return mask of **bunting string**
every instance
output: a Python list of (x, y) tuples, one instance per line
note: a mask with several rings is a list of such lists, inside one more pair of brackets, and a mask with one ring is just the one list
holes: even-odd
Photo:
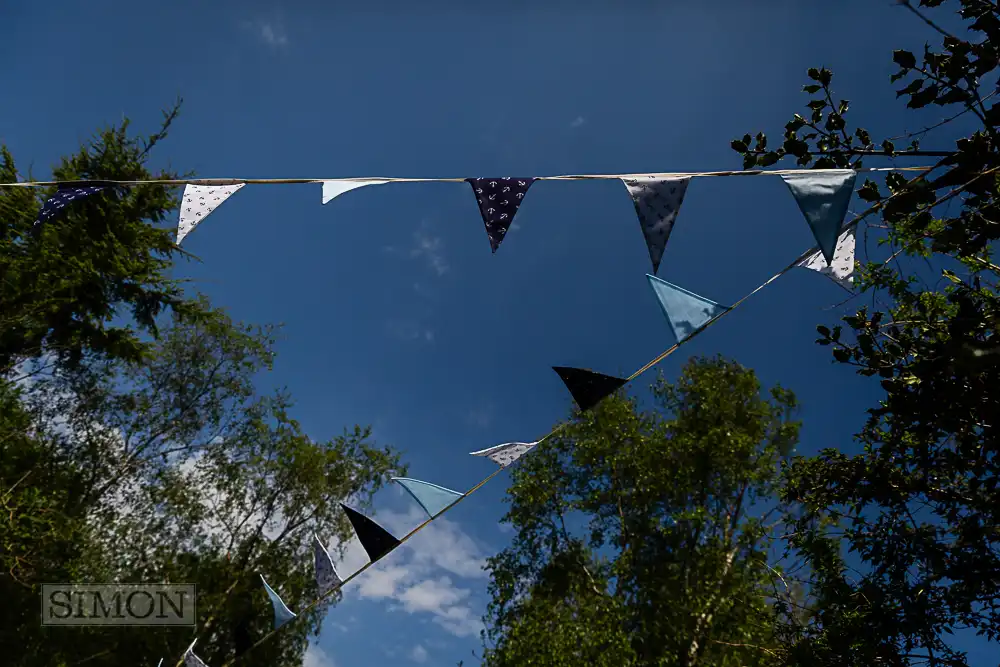
[[(804, 252), (785, 267), (729, 306), (716, 313), (703, 324), (678, 339), (676, 343), (621, 381), (621, 385), (631, 382), (661, 362), (686, 343), (701, 333), (724, 316), (733, 311), (749, 299), (792, 269), (802, 265), (802, 262), (822, 249), (817, 245)], [(435, 519), (445, 514), (462, 501), (484, 486), (510, 465), (512, 461), (498, 468), (438, 512), (421, 523), (399, 539), (396, 547), (400, 546), (418, 533)], [(264, 635), (245, 652), (226, 661), (221, 667), (231, 667), (283, 629), (295, 623), (320, 604), (340, 586), (325, 593), (309, 604), (296, 616)], [(839, 227), (840, 235), (857, 226), (862, 220), (878, 210), (896, 195), (894, 194), (857, 215), (848, 222)], [(343, 580), (341, 586), (345, 585), (394, 551), (393, 549), (370, 561)], [(545, 435), (533, 443), (513, 443), (535, 446), (540, 445), (567, 426), (569, 422), (561, 422)], [(184, 656), (174, 666), (183, 667)], [(922, 170), (926, 172), (934, 168), (923, 167)]]
[[(250, 178), (210, 178), (127, 180), (94, 179), (84, 180), (34, 181), (0, 183), (0, 187), (85, 186), (91, 184), (100, 184), (130, 186), (134, 185), (199, 186), (222, 186), (244, 184), (269, 185), (294, 184), (314, 184), (330, 182), (370, 182), (374, 183), (443, 182), (463, 183), (468, 179), (450, 177), (434, 178), (424, 177), (418, 178), (373, 176), (369, 177), (305, 178), (254, 179)], [(598, 174), (575, 174), (532, 177), (536, 180), (609, 180), (655, 178), (673, 178), (755, 176), (765, 175), (786, 176), (807, 173), (819, 173), (830, 170), (812, 169), (796, 169), (792, 170), (745, 170), (690, 172), (665, 172)], [(857, 173), (900, 171), (923, 171), (930, 167), (908, 166), (853, 168)]]
[[(851, 284), (854, 265), (855, 230), (859, 222), (894, 198), (895, 193), (844, 224), (858, 172), (919, 171), (918, 181), (937, 167), (891, 167), (854, 169), (818, 169), (570, 175), (534, 177), (460, 178), (404, 178), (382, 177), (325, 179), (220, 179), (47, 181), (0, 183), (0, 187), (31, 187), (60, 186), (58, 193), (47, 201), (33, 227), (35, 232), (64, 209), (108, 187), (144, 185), (185, 186), (178, 224), (177, 244), (221, 204), (247, 184), (323, 184), (322, 204), (361, 186), (408, 182), (448, 182), (469, 183), (477, 200), (492, 250), (495, 254), (534, 180), (620, 180), (634, 203), (655, 274), (691, 178), (772, 175), (784, 179), (818, 243), (733, 304), (727, 307), (647, 273), (650, 284), (677, 342), (624, 379), (579, 368), (553, 367), (583, 413), (667, 358), (683, 345), (792, 269), (800, 266), (826, 275), (846, 289)], [(562, 421), (538, 441), (508, 443), (471, 453), (488, 458), (500, 466), (465, 493), (410, 478), (394, 478), (425, 511), (429, 517), (400, 539), (360, 512), (341, 504), (370, 561), (341, 581), (330, 560), (324, 546), (317, 538), (317, 580), (320, 595), (296, 614), (287, 608), (277, 592), (259, 575), (274, 611), (274, 627), (242, 654), (228, 659), (221, 667), (230, 667), (286, 627), (295, 624), (335, 592), (400, 547), (427, 525), (485, 485), (505, 469), (570, 423)], [(205, 663), (193, 653), (193, 642), (174, 666), (202, 667)], [(211, 628), (211, 616), (195, 635), (203, 635)]]

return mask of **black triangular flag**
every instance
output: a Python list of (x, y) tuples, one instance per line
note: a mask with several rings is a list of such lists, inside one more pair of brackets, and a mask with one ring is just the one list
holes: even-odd
[(394, 536), (369, 518), (341, 503), (341, 505), (353, 527), (358, 538), (372, 562), (376, 561), (397, 547), (401, 543)]
[(586, 411), (592, 408), (605, 398), (626, 384), (627, 380), (594, 372), (589, 370), (567, 367), (553, 367), (563, 381), (581, 410)]
[(495, 253), (506, 234), (525, 195), (535, 179), (529, 177), (525, 178), (504, 177), (500, 178), (466, 178), (473, 188), (486, 229), (492, 250)]

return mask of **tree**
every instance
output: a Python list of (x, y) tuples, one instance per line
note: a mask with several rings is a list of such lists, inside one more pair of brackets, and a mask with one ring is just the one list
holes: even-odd
[[(311, 547), (312, 534), (346, 543), (352, 532), (337, 503), (343, 499), (365, 508), (390, 475), (406, 473), (397, 453), (372, 442), (370, 429), (356, 426), (325, 442), (308, 437), (291, 415), (292, 400), (285, 390), (262, 396), (254, 379), (273, 362), (274, 328), (243, 325), (166, 276), (176, 250), (166, 230), (154, 226), (176, 206), (176, 199), (160, 186), (142, 186), (93, 197), (33, 234), (29, 232), (38, 204), (27, 190), (3, 190), (0, 200), (14, 215), (0, 242), (0, 263), (5, 279), (0, 295), (5, 320), (0, 331), (0, 531), (0, 651), (5, 663), (18, 666), (156, 664), (160, 658), (175, 659), (191, 640), (190, 628), (40, 628), (37, 607), (42, 582), (194, 582), (198, 589), (199, 654), (214, 665), (243, 654), (271, 629), (271, 609), (256, 574), (263, 574), (294, 610), (317, 598)], [(59, 178), (150, 178), (141, 165), (158, 134), (144, 144), (128, 137), (124, 127), (103, 132), (96, 143), (55, 170)], [(333, 597), (241, 661), (243, 665), (297, 666)], [(108, 325), (118, 307), (133, 310), (125, 324)], [(28, 279), (32, 276), (52, 276), (51, 290)], [(158, 316), (164, 307), (172, 314), (168, 323)]]
[(510, 508), (503, 520), (517, 530), (512, 545), (490, 560), (492, 602), (488, 607), (485, 664), (498, 667), (506, 665), (742, 665), (763, 664), (776, 620), (768, 599), (773, 595), (775, 576), (766, 560), (778, 527), (769, 520), (778, 513), (776, 499), (779, 465), (797, 443), (799, 423), (792, 419), (797, 405), (793, 393), (776, 386), (764, 397), (755, 374), (733, 362), (718, 358), (690, 360), (675, 385), (660, 379), (651, 389), (659, 409), (640, 411), (636, 400), (619, 395), (604, 400), (593, 412), (576, 413), (513, 470), (513, 480), (507, 496)]
[[(198, 303), (185, 296), (180, 283), (166, 275), (174, 257), (182, 253), (166, 228), (156, 226), (178, 205), (176, 190), (156, 183), (123, 187), (111, 187), (67, 206), (59, 216), (36, 228), (35, 223), (42, 201), (55, 193), (56, 188), (0, 187), (0, 372), (9, 372), (17, 363), (47, 353), (66, 363), (77, 363), (85, 350), (137, 360), (146, 348), (131, 323), (141, 331), (156, 333), (156, 316), (168, 309), (192, 318), (199, 315)], [(146, 166), (151, 150), (164, 139), (179, 110), (179, 104), (165, 113), (162, 128), (147, 138), (128, 136), (129, 121), (101, 130), (92, 142), (53, 168), (54, 180), (167, 180), (179, 177), (171, 172), (152, 173)], [(7, 148), (0, 145), (0, 182), (18, 182), (21, 177)], [(126, 308), (134, 322), (124, 325), (109, 324)]]
[[(799, 165), (820, 168), (858, 166), (869, 156), (919, 155), (919, 138), (939, 135), (958, 115), (978, 118), (981, 128), (955, 142), (955, 149), (930, 169), (910, 179), (890, 172), (883, 186), (867, 179), (857, 194), (872, 206), (862, 217), (879, 216), (894, 254), (888, 261), (870, 261), (860, 269), (859, 291), (872, 293), (878, 308), (862, 307), (836, 327), (819, 326), (820, 344), (833, 347), (834, 360), (880, 382), (886, 393), (857, 437), (865, 452), (852, 457), (831, 449), (793, 462), (786, 471), (785, 500), (803, 504), (790, 546), (806, 557), (812, 572), (811, 590), (817, 610), (806, 619), (782, 629), (783, 659), (796, 665), (966, 665), (966, 657), (948, 641), (951, 633), (965, 628), (994, 641), (1000, 639), (1000, 499), (998, 493), (1000, 380), (995, 333), (1000, 312), (996, 283), (1000, 269), (992, 259), (992, 245), (1000, 236), (998, 193), (1000, 162), (1000, 108), (988, 103), (1000, 56), (1000, 8), (990, 0), (905, 0), (898, 4), (942, 41), (939, 50), (927, 45), (921, 55), (897, 49), (891, 56), (900, 69), (891, 78), (909, 109), (935, 105), (955, 111), (942, 124), (911, 135), (908, 151), (898, 152), (891, 138), (877, 146), (866, 129), (849, 127), (847, 100), (835, 101), (832, 71), (820, 68), (809, 69), (809, 112), (786, 123), (782, 146), (769, 150), (766, 134), (733, 141), (747, 168), (769, 166), (793, 156)], [(943, 28), (928, 11), (939, 7), (957, 9), (967, 33), (956, 36)], [(944, 279), (931, 284), (923, 278), (928, 265)], [(843, 548), (860, 562), (849, 567)], [(831, 518), (839, 520), (836, 532), (828, 525)]]

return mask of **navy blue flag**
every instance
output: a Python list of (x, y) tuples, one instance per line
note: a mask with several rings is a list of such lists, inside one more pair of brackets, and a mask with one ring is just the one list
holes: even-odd
[(108, 186), (73, 186), (71, 187), (60, 187), (56, 194), (45, 202), (34, 224), (34, 229), (38, 229), (41, 225), (50, 220), (60, 213), (64, 208), (75, 200), (82, 199), (103, 189)]
[(465, 179), (471, 184), (476, 197), (493, 253), (495, 253), (510, 227), (526, 193), (535, 179), (533, 178), (497, 177), (499, 178), (473, 178)]
[(595, 406), (602, 400), (613, 393), (626, 384), (626, 379), (606, 375), (585, 369), (566, 367), (553, 367), (563, 381), (582, 412), (586, 412)]
[(341, 503), (342, 508), (346, 514), (361, 544), (373, 563), (397, 547), (401, 542), (371, 519)]

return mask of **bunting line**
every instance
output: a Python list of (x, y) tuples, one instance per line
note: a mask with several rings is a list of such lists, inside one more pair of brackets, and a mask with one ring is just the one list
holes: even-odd
[[(727, 314), (732, 312), (744, 302), (786, 273), (797, 267), (804, 260), (821, 249), (817, 245), (801, 254), (791, 263), (726, 309), (718, 313), (701, 326), (691, 332), (680, 342), (676, 343), (626, 378), (625, 383), (631, 382), (668, 357), (680, 347), (698, 335)], [(433, 517), (425, 520), (408, 533), (398, 539), (397, 548), (406, 542), (434, 520), (442, 516), (459, 503), (489, 482), (510, 466), (500, 466), (470, 489), (458, 497)], [(220, 667), (230, 667), (283, 629), (295, 623), (320, 604), (335, 591), (331, 590), (304, 607), (297, 616), (281, 626), (269, 632), (262, 637), (240, 656), (229, 659)], [(393, 552), (396, 548), (367, 563), (343, 580), (339, 590), (381, 560)], [(844, 225), (839, 231), (842, 233), (881, 206), (877, 204)], [(538, 446), (567, 426), (569, 422), (560, 422), (548, 433), (533, 443)], [(174, 667), (181, 667), (181, 661)]]
[[(33, 181), (0, 183), (0, 187), (47, 187), (55, 185), (77, 186), (100, 185), (160, 185), (177, 186), (186, 185), (209, 186), (221, 186), (243, 184), (269, 185), (292, 184), (321, 184), (327, 182), (399, 183), (412, 182), (443, 182), (466, 183), (468, 178), (419, 178), (374, 176), (370, 177), (309, 178), (279, 178), (269, 179), (235, 178), (156, 179), (144, 180), (115, 180), (103, 179), (48, 181)], [(532, 177), (536, 180), (613, 180), (647, 178), (725, 177), (730, 176), (754, 176), (765, 175), (778, 176), (811, 173), (838, 172), (844, 169), (797, 169), (793, 170), (764, 170), (692, 172), (662, 172), (599, 174), (575, 174)], [(852, 169), (858, 173), (905, 171), (925, 171), (932, 167), (868, 167)]]
[[(283, 629), (295, 623), (320, 604), (328, 597), (386, 557), (432, 522), (495, 478), (510, 466), (500, 466), (432, 517), (425, 520), (406, 534), (399, 538), (395, 548), (375, 560), (371, 560), (342, 581), (341, 585), (329, 591), (304, 607), (295, 618), (264, 635), (245, 652), (226, 661), (221, 667), (230, 667)], [(675, 352), (680, 347), (708, 328), (724, 316), (734, 311), (747, 300), (821, 250), (817, 244), (802, 253), (784, 268), (769, 278), (747, 294), (697, 328), (626, 378), (625, 383), (629, 383), (640, 376)], [(837, 234), (842, 234), (882, 207), (897, 195), (893, 194), (884, 200), (875, 204), (840, 227)], [(567, 426), (569, 422), (560, 422), (548, 433), (533, 443), (537, 447)], [(873, 171), (915, 170), (919, 168), (885, 168), (866, 170)], [(175, 667), (182, 667), (187, 651), (177, 662)], [(535, 180), (550, 180), (569, 177), (540, 177)], [(924, 176), (936, 167), (922, 167)], [(456, 182), (466, 182), (465, 179), (452, 179)], [(756, 172), (760, 173), (781, 174), (778, 172)], [(748, 172), (731, 172), (735, 174), (745, 174)], [(608, 178), (623, 178), (619, 175)], [(363, 180), (359, 179), (342, 179), (347, 180)]]
[[(341, 586), (332, 589), (304, 607), (295, 618), (264, 635), (245, 652), (226, 661), (221, 667), (230, 667), (283, 629), (293, 624), (324, 601), (328, 597), (394, 551), (429, 524), (488, 483), (509, 466), (500, 466), (487, 476), (440, 511), (435, 517), (427, 519), (399, 539), (392, 551), (382, 554), (377, 560), (371, 560), (342, 581)], [(675, 352), (679, 347), (695, 337), (727, 314), (734, 311), (747, 300), (786, 273), (799, 266), (812, 255), (822, 250), (818, 245), (805, 251), (784, 268), (727, 308), (716, 314), (706, 322), (626, 378), (626, 384), (637, 378)], [(897, 194), (892, 194), (841, 226), (838, 235), (851, 228), (895, 198)], [(724, 172), (689, 174), (668, 174), (673, 175), (750, 175), (768, 174), (781, 175), (777, 172)], [(917, 168), (873, 168), (858, 171), (886, 171), (919, 170), (923, 172), (919, 179), (937, 167), (921, 167)], [(538, 446), (567, 426), (569, 422), (560, 422), (547, 434), (533, 443)], [(596, 178), (622, 179), (624, 175), (596, 177), (540, 177), (535, 180), (545, 180)], [(175, 667), (181, 667), (193, 647), (194, 642), (177, 662)], [(435, 179), (465, 183), (465, 179)], [(321, 182), (313, 180), (297, 180), (304, 183)], [(0, 184), (5, 185), (47, 185), (43, 184)], [(340, 179), (345, 180), (376, 180), (372, 179)], [(414, 180), (436, 180), (432, 179), (409, 179)], [(805, 170), (787, 170), (796, 172)], [(185, 184), (185, 180), (176, 184)]]

